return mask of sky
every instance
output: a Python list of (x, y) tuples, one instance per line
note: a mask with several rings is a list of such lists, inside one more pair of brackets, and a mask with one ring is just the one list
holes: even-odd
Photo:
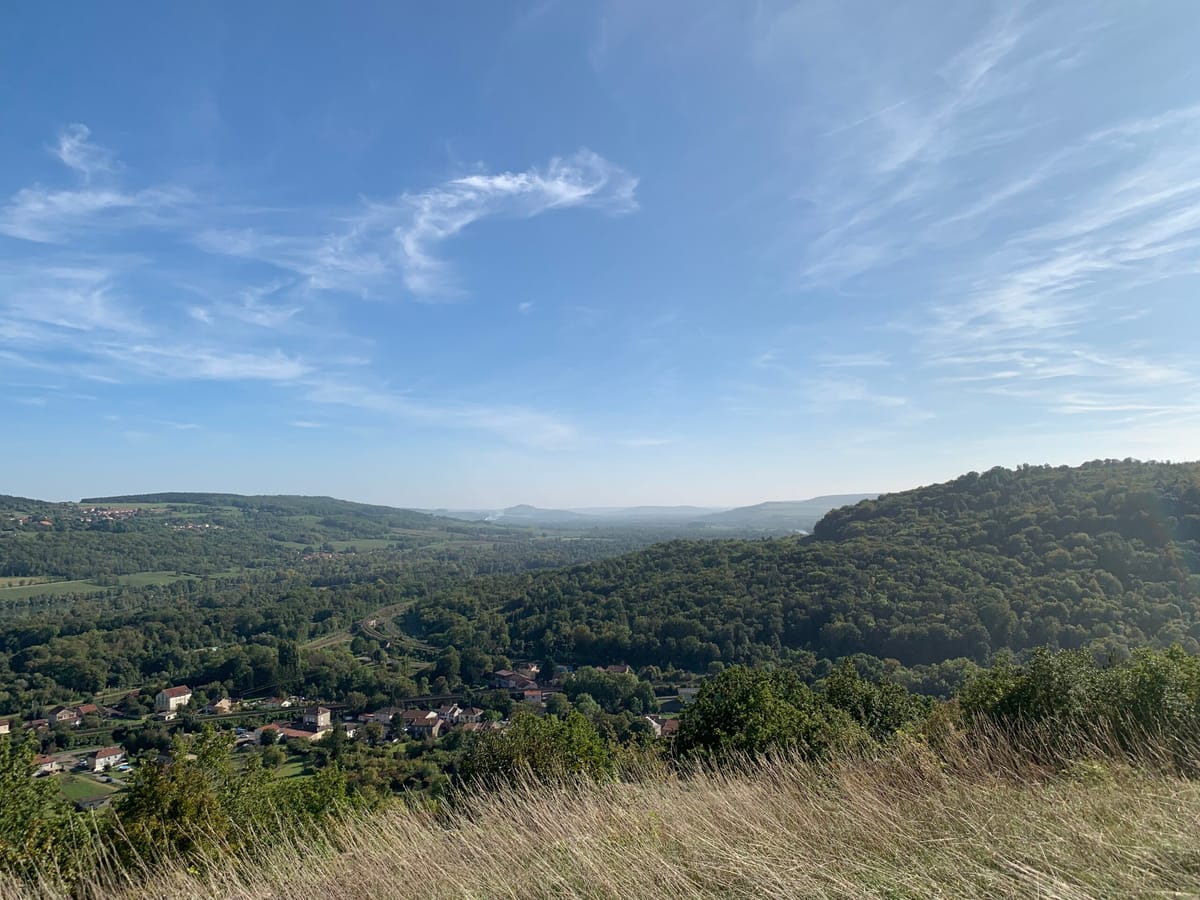
[(0, 492), (58, 500), (125, 492), (205, 490), (317, 494), (417, 507), (567, 506), (681, 503), (728, 506), (838, 492), (897, 490), (999, 465), (1079, 463), (1093, 458), (1193, 459), (1200, 453), (1200, 15), (1189, 0), (1081, 2), (607, 2), (322, 3), (285, 2), (114, 5), (77, 2), (8, 5), (0, 25)]

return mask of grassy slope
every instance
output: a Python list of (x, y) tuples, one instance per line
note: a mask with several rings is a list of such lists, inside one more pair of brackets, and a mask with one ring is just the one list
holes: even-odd
[(269, 855), (219, 861), (210, 870), (189, 874), (182, 865), (141, 887), (93, 882), (85, 892), (95, 896), (180, 897), (746, 897), (998, 897), (1193, 896), (1200, 891), (1200, 853), (1193, 838), (1200, 819), (1200, 783), (1121, 769), (1083, 766), (1084, 779), (992, 760), (945, 764), (912, 750), (881, 761), (851, 760), (817, 772), (803, 764), (774, 760), (747, 770), (682, 779), (662, 773), (616, 785), (563, 788), (540, 786), (485, 795), (459, 813), (442, 816), (399, 808), (351, 821), (333, 836), (334, 847), (272, 836)]

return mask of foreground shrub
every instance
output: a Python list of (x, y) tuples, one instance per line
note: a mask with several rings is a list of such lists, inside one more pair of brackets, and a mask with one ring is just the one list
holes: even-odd
[(735, 665), (705, 682), (693, 702), (683, 712), (674, 745), (678, 755), (706, 757), (712, 759), (737, 755), (760, 754), (770, 750), (787, 748), (806, 756), (821, 756), (838, 746), (848, 746), (863, 741), (865, 734), (845, 711), (834, 707), (810, 689), (793, 671), (778, 669), (752, 669)]
[(592, 723), (577, 711), (571, 711), (563, 720), (550, 716), (541, 717), (525, 712), (515, 714), (509, 729), (477, 733), (466, 744), (459, 766), (463, 781), (469, 784), (493, 785), (521, 781), (527, 778), (559, 780), (581, 775), (594, 779), (610, 779), (616, 770), (612, 754)]

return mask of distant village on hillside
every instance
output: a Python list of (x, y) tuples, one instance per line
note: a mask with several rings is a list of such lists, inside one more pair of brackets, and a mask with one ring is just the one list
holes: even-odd
[[(105, 734), (124, 722), (135, 725), (140, 721), (177, 722), (185, 717), (232, 730), (235, 749), (250, 749), (259, 745), (291, 742), (316, 743), (338, 732), (346, 739), (376, 744), (435, 740), (453, 731), (468, 733), (504, 730), (511, 723), (495, 711), (461, 703), (458, 695), (419, 698), (354, 714), (344, 704), (292, 695), (234, 699), (230, 697), (211, 698), (198, 705), (196, 692), (188, 685), (171, 685), (153, 694), (153, 714), (138, 718), (121, 708), (126, 700), (141, 696), (139, 691), (130, 692), (110, 706), (90, 701), (76, 705), (58, 704), (41, 709), (37, 718), (0, 718), (0, 737), (27, 732), (44, 738), (64, 730), (82, 738), (90, 733)], [(40, 753), (33, 758), (31, 777), (42, 777), (64, 773), (82, 773), (119, 789), (137, 766), (137, 756), (114, 744)], [(562, 666), (546, 678), (537, 663), (531, 663), (493, 672), (488, 687), (504, 693), (528, 713), (545, 714), (555, 695), (562, 695), (562, 680), (574, 670)], [(679, 720), (672, 715), (647, 714), (642, 718), (655, 737), (669, 741), (677, 729)], [(694, 697), (695, 689), (681, 688), (678, 696), (663, 706), (676, 711)], [(630, 665), (614, 664), (599, 670), (609, 675), (634, 675)], [(112, 795), (78, 801), (81, 810), (104, 805)], [(152, 755), (156, 761), (169, 762), (168, 752)], [(249, 728), (246, 719), (266, 719)]]

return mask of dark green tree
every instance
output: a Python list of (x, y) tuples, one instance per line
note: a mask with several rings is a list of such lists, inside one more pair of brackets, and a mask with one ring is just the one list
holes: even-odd
[(831, 706), (788, 670), (751, 669), (741, 666), (733, 666), (705, 682), (695, 699), (682, 713), (674, 747), (677, 754), (724, 757), (734, 754), (755, 754), (778, 748), (793, 749), (810, 756), (822, 755), (834, 747), (858, 737), (855, 727), (846, 713)]

